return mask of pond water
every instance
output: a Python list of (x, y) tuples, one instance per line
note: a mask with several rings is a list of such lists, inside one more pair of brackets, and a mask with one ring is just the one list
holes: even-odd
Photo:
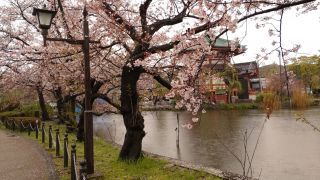
[[(242, 174), (242, 169), (240, 164), (232, 154), (227, 149), (231, 150), (238, 156), (242, 158), (244, 153), (243, 136), (245, 131), (252, 132), (247, 147), (249, 156), (251, 156), (258, 138), (260, 131), (261, 135), (256, 149), (252, 165), (255, 178), (261, 173), (260, 179), (284, 180), (282, 179), (299, 180), (304, 179), (313, 180), (320, 179), (320, 133), (314, 130), (309, 126), (304, 123), (296, 121), (296, 114), (303, 113), (305, 118), (314, 124), (320, 127), (319, 108), (313, 108), (304, 111), (284, 110), (273, 112), (270, 119), (265, 123), (262, 132), (261, 130), (265, 117), (264, 112), (257, 110), (235, 111), (209, 111), (201, 116), (201, 121), (190, 130), (180, 127), (180, 148), (176, 148), (176, 133), (175, 129), (177, 126), (176, 114), (179, 113), (180, 121), (180, 125), (190, 120), (190, 115), (186, 112), (159, 111), (157, 112), (144, 112), (146, 137), (143, 140), (143, 150), (153, 153), (178, 159), (220, 169), (237, 173)], [(116, 142), (122, 144), (124, 139), (125, 129), (122, 121), (122, 117), (118, 115), (103, 115), (94, 119), (94, 129), (96, 134), (105, 138)]]

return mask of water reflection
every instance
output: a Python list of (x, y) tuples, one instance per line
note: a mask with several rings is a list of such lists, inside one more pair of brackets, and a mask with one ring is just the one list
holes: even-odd
[[(180, 128), (180, 149), (176, 149), (176, 134), (175, 129), (177, 124), (176, 117), (176, 112), (167, 111), (155, 112), (145, 112), (145, 130), (147, 134), (143, 141), (143, 149), (150, 152), (183, 160), (197, 163), (238, 173), (242, 172), (241, 166), (229, 152), (221, 145), (221, 141), (225, 144), (239, 156), (243, 155), (243, 134), (245, 130), (253, 131), (248, 143), (249, 153), (253, 153), (252, 152), (265, 117), (264, 113), (257, 110), (252, 110), (248, 111), (210, 111), (202, 115), (201, 121), (190, 130)], [(253, 163), (254, 173), (257, 176), (262, 169), (261, 179), (320, 179), (320, 134), (314, 131), (306, 125), (300, 122), (295, 122), (295, 117), (296, 111), (284, 110), (273, 112), (270, 120), (267, 121), (262, 132), (258, 147), (256, 151)], [(96, 133), (108, 139), (112, 139), (121, 144), (123, 141), (125, 131), (121, 116), (118, 115), (100, 116), (95, 118), (94, 128)], [(318, 115), (319, 108), (305, 111), (305, 117), (312, 122), (320, 126), (320, 121)], [(179, 112), (181, 124), (189, 120), (190, 114), (183, 112)]]

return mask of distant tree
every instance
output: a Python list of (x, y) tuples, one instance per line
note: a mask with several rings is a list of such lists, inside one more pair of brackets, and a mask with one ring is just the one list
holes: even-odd
[(293, 63), (289, 65), (289, 70), (293, 71), (296, 75), (296, 78), (302, 80), (306, 93), (308, 88), (311, 90), (315, 89), (319, 89), (320, 83), (320, 56), (310, 56), (309, 57), (305, 56), (300, 57), (296, 59), (295, 59)]
[(228, 103), (232, 103), (232, 99), (231, 99), (233, 91), (233, 90), (238, 89), (236, 90), (241, 91), (242, 89), (241, 83), (238, 79), (237, 73), (235, 68), (233, 67), (227, 66), (224, 71), (224, 72), (218, 74), (224, 79), (224, 80), (227, 86), (228, 102)]
[(311, 83), (313, 90), (320, 89), (320, 79), (319, 74), (317, 75), (313, 75), (311, 79), (311, 82), (313, 83)]
[[(269, 76), (268, 78), (266, 91), (269, 92), (271, 92), (279, 96), (281, 96), (281, 94), (283, 94), (287, 91), (286, 88), (286, 79), (285, 75), (281, 75), (280, 77), (279, 73), (275, 73), (275, 74)], [(292, 71), (288, 71), (288, 83), (289, 91), (293, 88), (295, 84), (297, 84), (296, 80), (296, 76), (294, 72)], [(289, 93), (291, 94), (290, 91)]]

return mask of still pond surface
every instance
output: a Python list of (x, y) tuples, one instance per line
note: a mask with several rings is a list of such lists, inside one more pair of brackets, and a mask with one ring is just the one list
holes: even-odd
[[(248, 110), (244, 111), (209, 111), (202, 115), (201, 121), (190, 130), (180, 127), (180, 148), (176, 148), (176, 133), (175, 128), (177, 127), (176, 112), (169, 111), (149, 112), (144, 112), (146, 137), (143, 140), (143, 150), (153, 153), (220, 169), (242, 174), (242, 169), (240, 164), (235, 158), (221, 143), (223, 143), (239, 157), (243, 157), (244, 152), (243, 143), (243, 135), (245, 131), (252, 132), (248, 143), (249, 155), (251, 155), (255, 145), (265, 118), (265, 114), (261, 111), (257, 110)], [(261, 173), (260, 179), (283, 180), (287, 179), (294, 180), (320, 180), (320, 133), (314, 130), (304, 123), (296, 121), (296, 114), (302, 112), (291, 110), (280, 110), (273, 113), (270, 119), (265, 123), (255, 154), (252, 166), (256, 177)], [(113, 140), (119, 144), (123, 143), (125, 131), (121, 116), (117, 115), (103, 115), (105, 116), (95, 117), (94, 124), (95, 133), (104, 138)], [(320, 127), (320, 108), (313, 108), (303, 111), (304, 117), (316, 125)], [(180, 117), (180, 125), (190, 120), (190, 115), (185, 112), (178, 112)]]

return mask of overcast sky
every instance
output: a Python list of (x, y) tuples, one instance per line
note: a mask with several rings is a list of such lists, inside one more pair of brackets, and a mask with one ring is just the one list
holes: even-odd
[[(283, 42), (284, 46), (291, 48), (295, 44), (300, 44), (301, 48), (295, 56), (298, 57), (304, 55), (308, 56), (313, 55), (320, 55), (320, 9), (297, 16), (294, 10), (291, 10), (284, 13), (283, 22), (283, 28), (282, 32)], [(254, 61), (256, 54), (260, 52), (261, 48), (267, 47), (268, 50), (272, 48), (271, 44), (275, 37), (271, 38), (268, 34), (268, 28), (260, 29), (256, 29), (255, 24), (257, 23), (250, 21), (252, 22), (248, 22), (248, 29), (247, 34), (241, 44), (247, 46), (247, 51), (243, 54), (233, 58), (235, 63), (250, 61)], [(277, 51), (269, 57), (269, 59), (262, 62), (265, 64), (278, 63), (279, 60)], [(236, 33), (237, 36), (242, 37), (244, 33), (245, 28), (243, 27), (238, 31)]]

